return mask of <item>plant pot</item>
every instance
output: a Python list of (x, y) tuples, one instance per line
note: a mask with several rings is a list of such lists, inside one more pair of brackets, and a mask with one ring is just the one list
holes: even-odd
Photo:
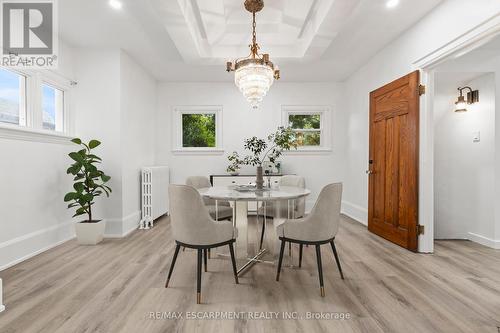
[(75, 230), (78, 244), (85, 245), (95, 245), (102, 241), (104, 233), (106, 221), (101, 219), (100, 221), (91, 223), (79, 222), (75, 224)]
[(264, 181), (263, 176), (263, 170), (262, 166), (258, 166), (257, 168), (256, 185), (257, 190), (262, 190), (263, 188)]

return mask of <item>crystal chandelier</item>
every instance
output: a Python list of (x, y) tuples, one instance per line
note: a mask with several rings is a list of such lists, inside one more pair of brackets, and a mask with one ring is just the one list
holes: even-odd
[(247, 11), (253, 14), (253, 34), (252, 43), (250, 46), (250, 53), (247, 57), (238, 59), (233, 62), (227, 62), (227, 72), (235, 71), (235, 83), (244, 96), (254, 109), (258, 108), (259, 104), (267, 93), (274, 81), (280, 79), (280, 72), (269, 59), (269, 54), (259, 54), (260, 47), (256, 41), (256, 13), (263, 9), (264, 5), (263, 0), (245, 0), (244, 5)]

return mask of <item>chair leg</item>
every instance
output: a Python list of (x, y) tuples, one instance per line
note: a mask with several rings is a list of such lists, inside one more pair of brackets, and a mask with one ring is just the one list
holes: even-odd
[(169, 271), (165, 286), (165, 288), (168, 288), (169, 281), (171, 277), (178, 254), (180, 249), (180, 245), (176, 244), (175, 253), (174, 251), (174, 256), (173, 256)]
[(211, 249), (208, 249), (208, 259), (211, 259)]
[(301, 266), (303, 254), (303, 244), (300, 244), (299, 249), (299, 269)]
[(322, 267), (321, 254), (320, 245), (316, 245), (316, 253), (318, 269), (320, 285), (321, 298), (325, 296), (323, 280), (323, 274)]
[(236, 285), (237, 284), (239, 284), (238, 278), (238, 274), (237, 272), (235, 256), (234, 251), (233, 243), (230, 243), (229, 246), (231, 258), (233, 271), (234, 276)]
[(198, 252), (197, 255), (197, 304), (200, 304), (201, 302), (201, 285), (202, 265), (202, 249), (198, 249), (197, 252)]
[(286, 240), (282, 239), (281, 243), (279, 259), (278, 264), (277, 272), (276, 281), (279, 281), (280, 273), (281, 270), (283, 257), (285, 245), (285, 241)]
[(264, 214), (263, 221), (261, 232), (260, 242), (259, 246), (259, 250), (262, 250), (263, 242), (265, 233), (266, 223), (266, 219)]
[(207, 249), (205, 249), (203, 250), (204, 260), (204, 271), (207, 272)]
[(341, 276), (341, 279), (345, 279), (344, 278), (342, 270), (341, 265), (336, 248), (333, 240), (330, 242), (332, 249), (336, 262), (338, 268)]

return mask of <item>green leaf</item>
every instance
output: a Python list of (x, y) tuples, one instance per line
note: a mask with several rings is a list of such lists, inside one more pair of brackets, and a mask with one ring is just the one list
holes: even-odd
[(84, 175), (82, 174), (77, 174), (74, 178), (73, 180), (75, 181), (84, 179)]
[(103, 160), (99, 157), (93, 154), (86, 155), (88, 156), (88, 157), (95, 160), (101, 161)]
[(111, 177), (104, 174), (101, 175), (101, 180), (104, 182), (108, 182), (111, 178)]
[(76, 200), (78, 197), (78, 193), (74, 192), (69, 192), (71, 193), (67, 193), (64, 198), (64, 201), (67, 202), (72, 200)]
[(88, 145), (89, 145), (90, 149), (93, 149), (97, 147), (101, 144), (101, 142), (97, 140), (91, 140)]
[(77, 162), (82, 163), (84, 162), (84, 158), (77, 152), (72, 152), (68, 154), (70, 158), (71, 158)]
[(94, 197), (92, 194), (88, 193), (86, 195), (85, 193), (82, 197), (82, 198), (85, 202), (90, 203), (93, 201)]
[(78, 193), (82, 193), (84, 190), (84, 183), (82, 182), (76, 182), (78, 183), (74, 183), (73, 187)]
[(70, 141), (72, 142), (79, 145), (82, 143), (81, 139), (77, 138), (75, 138)]

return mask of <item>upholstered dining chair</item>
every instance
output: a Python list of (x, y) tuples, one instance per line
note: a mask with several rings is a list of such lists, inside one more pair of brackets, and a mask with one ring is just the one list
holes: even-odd
[(342, 190), (342, 183), (333, 183), (325, 186), (320, 193), (318, 198), (310, 214), (303, 218), (299, 219), (289, 219), (277, 226), (276, 230), (281, 243), (276, 280), (279, 281), (280, 273), (282, 265), (285, 243), (287, 242), (299, 244), (299, 267), (301, 266), (303, 245), (315, 245), (320, 285), (320, 293), (323, 298), (325, 294), (324, 289), (322, 264), (320, 246), (324, 244), (330, 244), (342, 279), (344, 279), (343, 273), (334, 241), (339, 227)]
[(213, 248), (228, 245), (230, 252), (232, 263), (233, 272), (236, 284), (238, 284), (238, 279), (233, 245), (237, 236), (237, 230), (230, 221), (216, 221), (210, 216), (209, 212), (204, 203), (201, 196), (195, 188), (185, 185), (169, 185), (170, 211), (170, 218), (173, 235), (176, 245), (165, 286), (167, 289), (174, 267), (181, 246), (197, 250), (197, 303), (201, 304), (201, 276), (202, 256), (204, 256), (205, 272), (207, 264), (207, 250)]
[[(232, 219), (233, 211), (229, 203), (225, 201), (217, 201), (217, 205), (214, 199), (204, 198), (203, 200), (212, 218), (219, 220)], [(193, 187), (197, 189), (208, 188), (212, 186), (208, 177), (202, 176), (191, 176), (186, 179), (186, 184)]]

